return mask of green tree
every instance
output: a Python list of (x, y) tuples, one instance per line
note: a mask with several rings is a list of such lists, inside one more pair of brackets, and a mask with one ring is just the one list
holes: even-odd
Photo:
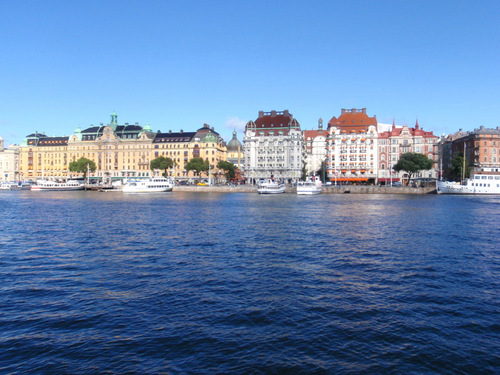
[(96, 166), (95, 162), (89, 159), (82, 157), (81, 158), (75, 161), (69, 163), (68, 167), (69, 171), (73, 172), (82, 173), (83, 173), (84, 180), (85, 179), (87, 175), (87, 171), (93, 172), (96, 170)]
[(462, 153), (458, 153), (452, 160), (452, 165), (449, 171), (449, 179), (456, 181), (460, 181), (463, 177), (464, 165), (465, 163), (465, 177), (468, 178), (470, 174), (470, 170), (466, 164), (466, 160), (464, 160), (464, 154)]
[(235, 178), (236, 171), (236, 167), (233, 163), (226, 161), (222, 160), (218, 162), (217, 167), (225, 172), (225, 176), (227, 181), (229, 181)]
[(434, 162), (426, 156), (419, 153), (415, 153), (409, 152), (401, 155), (401, 156), (396, 165), (394, 165), (393, 169), (398, 172), (403, 171), (407, 172), (408, 176), (408, 183), (413, 175), (417, 173), (422, 170), (428, 170), (432, 168)]
[(150, 168), (152, 171), (157, 170), (162, 170), (164, 171), (163, 176), (167, 177), (167, 170), (173, 167), (174, 163), (172, 159), (167, 157), (161, 156), (158, 157), (150, 161)]
[(210, 166), (208, 161), (198, 157), (194, 157), (186, 164), (185, 169), (189, 171), (190, 170), (194, 170), (197, 174), (201, 174), (202, 172), (206, 172), (208, 171)]

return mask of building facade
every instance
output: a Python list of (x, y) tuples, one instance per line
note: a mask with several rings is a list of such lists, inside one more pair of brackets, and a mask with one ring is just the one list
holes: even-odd
[(326, 153), (326, 149), (327, 131), (323, 129), (323, 120), (320, 118), (318, 121), (318, 130), (304, 130), (303, 134), (305, 149), (305, 165), (307, 175), (311, 175), (320, 170), (322, 165), (325, 161)]
[(0, 181), (16, 181), (20, 180), (19, 171), (19, 147), (15, 145), (5, 147), (4, 141), (0, 136)]
[(389, 131), (379, 132), (378, 137), (379, 148), (378, 153), (379, 162), (378, 169), (378, 182), (385, 185), (391, 181), (399, 181), (406, 178), (407, 174), (402, 171), (398, 173), (393, 171), (393, 167), (398, 161), (401, 155), (408, 152), (419, 153), (423, 154), (435, 162), (433, 169), (420, 172), (413, 177), (432, 178), (437, 178), (439, 174), (437, 169), (438, 165), (438, 151), (437, 149), (438, 137), (434, 135), (432, 131), (425, 131), (419, 127), (418, 120), (414, 128), (410, 128), (406, 125), (398, 127), (393, 123), (392, 127)]
[(118, 125), (117, 116), (114, 112), (111, 116), (111, 122), (107, 125), (91, 126), (83, 130), (79, 128), (70, 137), (48, 137), (42, 133), (34, 133), (29, 135), (20, 146), (20, 173), (23, 179), (51, 178), (62, 179), (77, 177), (81, 174), (69, 172), (68, 168), (70, 163), (84, 157), (93, 161), (96, 165), (96, 171), (90, 174), (90, 179), (98, 179), (106, 181), (124, 179), (130, 177), (150, 177), (154, 172), (150, 170), (150, 161), (159, 156), (169, 157), (174, 161), (175, 167), (169, 172), (171, 176), (182, 177), (194, 177), (193, 172), (185, 171), (185, 166), (192, 157), (201, 157), (210, 161), (213, 173), (218, 173), (216, 166), (219, 160), (225, 160), (226, 154), (226, 148), (223, 139), (211, 128), (206, 124), (196, 132), (186, 133), (170, 133), (153, 132), (149, 125), (142, 127), (138, 123)]
[(339, 118), (333, 117), (328, 124), (326, 146), (326, 154), (327, 176), (332, 182), (339, 183), (375, 183), (378, 176), (378, 161), (377, 157), (378, 145), (377, 122), (376, 117), (369, 117), (366, 112), (366, 108), (360, 109), (352, 108), (354, 109), (342, 109)]
[(245, 172), (246, 178), (252, 182), (273, 177), (279, 179), (286, 181), (297, 181), (302, 176), (304, 150), (303, 147), (303, 138), (299, 123), (287, 109), (281, 112), (275, 111), (267, 112), (259, 111), (259, 117), (254, 121), (249, 121), (246, 125), (243, 143), (244, 143)]
[(500, 127), (494, 128), (486, 128), (483, 126), (468, 132), (460, 130), (454, 134), (443, 138), (440, 144), (442, 159), (441, 163), (445, 177), (449, 175), (449, 172), (452, 166), (453, 159), (460, 154), (465, 155), (466, 165), (470, 172), (479, 171), (484, 168), (500, 168)]

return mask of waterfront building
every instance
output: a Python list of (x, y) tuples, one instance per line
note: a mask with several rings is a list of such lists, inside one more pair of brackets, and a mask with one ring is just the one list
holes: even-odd
[(3, 137), (0, 137), (0, 181), (16, 181), (20, 179), (19, 172), (19, 146), (15, 145), (11, 145), (5, 148)]
[(185, 132), (182, 130), (178, 132), (157, 133), (153, 141), (153, 158), (162, 156), (171, 158), (174, 162), (175, 166), (169, 175), (178, 178), (189, 178), (196, 177), (193, 171), (187, 171), (185, 168), (186, 164), (194, 157), (201, 158), (209, 161), (210, 165), (210, 177), (216, 178), (223, 173), (217, 167), (219, 161), (223, 160), (227, 160), (227, 148), (225, 143), (221, 136), (214, 129), (207, 124), (205, 124), (195, 132)]
[(250, 121), (246, 124), (244, 138), (244, 166), (246, 177), (254, 182), (260, 179), (268, 179), (272, 177), (287, 181), (296, 181), (302, 176), (303, 160), (303, 138), (299, 123), (288, 110), (280, 111), (273, 111), (269, 112), (259, 111), (259, 117), (254, 121)]
[(394, 122), (390, 130), (380, 132), (378, 135), (378, 142), (379, 146), (378, 153), (379, 162), (378, 169), (378, 182), (382, 184), (388, 184), (391, 180), (394, 182), (407, 178), (407, 174), (402, 171), (398, 173), (393, 171), (393, 167), (398, 161), (401, 155), (408, 152), (419, 153), (423, 154), (436, 163), (433, 169), (420, 172), (413, 177), (432, 178), (438, 177), (437, 164), (438, 158), (437, 145), (438, 137), (434, 135), (432, 131), (424, 131), (420, 127), (417, 120), (414, 128), (410, 128), (406, 125), (397, 127)]
[(329, 121), (327, 130), (326, 151), (327, 178), (336, 183), (375, 183), (378, 175), (378, 161), (377, 157), (378, 145), (377, 122), (376, 116), (369, 117), (366, 112), (366, 108), (360, 109), (346, 109), (342, 108), (339, 118), (334, 117)]
[(321, 169), (322, 164), (325, 160), (326, 153), (326, 149), (327, 131), (323, 129), (323, 120), (320, 118), (318, 121), (318, 129), (314, 130), (304, 130), (303, 134), (305, 149), (305, 162), (306, 174), (309, 175), (313, 174)]
[(500, 127), (492, 128), (486, 128), (482, 126), (471, 131), (464, 132), (461, 128), (458, 132), (443, 138), (440, 144), (442, 157), (442, 164), (444, 176), (448, 176), (454, 158), (460, 154), (465, 155), (466, 161), (466, 166), (472, 171), (478, 171), (484, 168), (500, 168)]
[(28, 179), (36, 179), (41, 177), (52, 178), (62, 178), (76, 177), (68, 169), (69, 163), (84, 157), (95, 162), (97, 170), (89, 175), (91, 179), (97, 179), (106, 181), (124, 179), (128, 177), (149, 177), (154, 174), (150, 169), (150, 161), (159, 156), (171, 157), (176, 166), (169, 172), (171, 176), (183, 177), (193, 177), (193, 173), (185, 171), (185, 164), (193, 157), (201, 157), (210, 161), (213, 173), (217, 173), (215, 167), (219, 160), (225, 160), (226, 154), (225, 143), (219, 135), (206, 124), (196, 132), (184, 133), (181, 129), (179, 133), (170, 133), (153, 132), (149, 125), (141, 126), (137, 123), (120, 125), (115, 112), (111, 116), (111, 122), (107, 125), (91, 126), (85, 129), (77, 128), (72, 136), (58, 137), (48, 137), (44, 134), (36, 132), (27, 136), (20, 147), (20, 172), (22, 177)]

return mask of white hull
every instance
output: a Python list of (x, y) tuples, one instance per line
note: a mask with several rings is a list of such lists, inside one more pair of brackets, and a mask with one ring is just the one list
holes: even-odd
[(85, 186), (77, 181), (71, 180), (66, 182), (62, 182), (48, 181), (40, 180), (36, 184), (31, 186), (31, 191), (68, 191), (83, 190)]
[(125, 193), (146, 193), (167, 192), (173, 190), (173, 184), (170, 180), (163, 178), (158, 177), (145, 180), (128, 182), (123, 188), (122, 191)]
[(259, 194), (281, 194), (285, 192), (286, 188), (287, 187), (283, 184), (279, 183), (270, 180), (264, 183), (263, 183), (258, 186), (257, 190)]
[(492, 195), (490, 194), (499, 195), (500, 193), (500, 175), (485, 175), (477, 174), (472, 178), (466, 180), (465, 184), (461, 184), (457, 182), (453, 182), (437, 181), (436, 185), (438, 194), (460, 194), (483, 195)]
[(316, 195), (321, 193), (322, 191), (322, 187), (321, 185), (311, 181), (312, 182), (307, 181), (309, 182), (298, 182), (297, 187), (297, 194), (300, 195)]

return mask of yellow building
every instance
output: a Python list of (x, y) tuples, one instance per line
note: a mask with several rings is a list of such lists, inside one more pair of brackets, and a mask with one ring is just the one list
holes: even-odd
[(215, 168), (219, 160), (226, 160), (227, 149), (224, 140), (211, 128), (206, 124), (195, 132), (164, 133), (158, 132), (154, 133), (149, 125), (142, 127), (138, 123), (119, 125), (117, 121), (117, 115), (113, 112), (110, 124), (90, 127), (81, 131), (79, 127), (70, 137), (49, 137), (41, 133), (34, 133), (29, 135), (20, 146), (20, 174), (23, 179), (51, 178), (64, 179), (77, 176), (68, 170), (69, 163), (84, 157), (95, 162), (97, 170), (89, 175), (92, 179), (112, 180), (123, 179), (129, 177), (147, 177), (153, 174), (150, 168), (150, 161), (159, 156), (170, 157), (176, 164), (170, 174), (179, 177), (193, 177), (193, 173), (185, 172), (185, 166), (192, 157), (199, 157), (209, 160), (214, 175), (220, 172)]

